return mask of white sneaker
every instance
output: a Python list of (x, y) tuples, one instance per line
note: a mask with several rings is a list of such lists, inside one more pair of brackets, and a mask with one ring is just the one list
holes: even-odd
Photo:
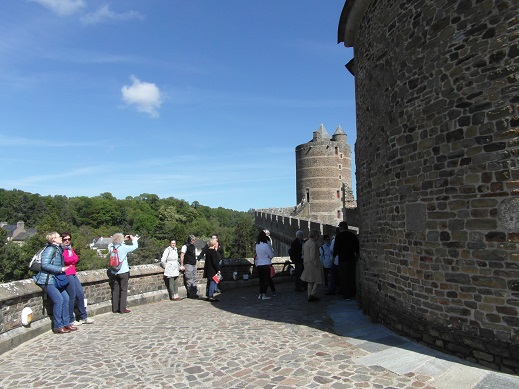
[(263, 300), (267, 300), (272, 298), (265, 295), (262, 295), (260, 299)]
[(70, 324), (71, 325), (76, 326), (80, 326), (82, 323), (82, 321), (75, 321)]
[(88, 317), (86, 319), (80, 320), (80, 323), (83, 324), (94, 324), (95, 321), (92, 319)]

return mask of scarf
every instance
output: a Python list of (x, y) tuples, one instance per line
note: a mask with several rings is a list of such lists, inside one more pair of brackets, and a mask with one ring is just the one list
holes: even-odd
[(69, 256), (71, 256), (73, 252), (72, 253), (72, 248), (69, 244), (68, 246), (63, 244), (62, 245), (62, 249), (65, 250), (69, 250)]

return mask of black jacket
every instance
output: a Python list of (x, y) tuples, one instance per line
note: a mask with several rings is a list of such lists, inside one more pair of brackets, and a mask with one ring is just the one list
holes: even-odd
[(195, 244), (191, 244), (187, 243), (185, 244), (187, 249), (185, 254), (184, 255), (184, 264), (195, 265), (197, 260), (196, 253), (196, 249), (194, 245)]
[(349, 231), (341, 231), (335, 239), (333, 254), (334, 258), (337, 254), (339, 257), (339, 262), (352, 262), (356, 261), (359, 250), (359, 242), (357, 236), (353, 233)]
[(213, 276), (219, 271), (220, 271), (220, 266), (219, 264), (220, 260), (220, 256), (216, 250), (212, 249), (208, 249), (206, 255), (205, 259), (204, 274), (203, 276), (208, 279), (209, 282)]
[(292, 262), (296, 263), (301, 263), (303, 262), (302, 253), (303, 240), (297, 238), (292, 242), (290, 250), (290, 258)]

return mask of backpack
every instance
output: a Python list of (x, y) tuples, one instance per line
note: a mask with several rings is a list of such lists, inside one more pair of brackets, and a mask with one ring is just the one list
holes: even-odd
[(117, 248), (113, 247), (111, 253), (110, 251), (109, 265), (110, 270), (119, 271), (122, 265), (122, 261), (120, 260)]
[(45, 249), (48, 246), (46, 246), (41, 249), (34, 255), (30, 261), (29, 266), (29, 270), (36, 272), (40, 272), (41, 270), (41, 262), (42, 254)]

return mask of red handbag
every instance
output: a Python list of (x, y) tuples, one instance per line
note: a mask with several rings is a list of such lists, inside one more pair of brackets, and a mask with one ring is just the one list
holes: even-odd
[(223, 276), (219, 273), (215, 274), (212, 278), (213, 280), (213, 282), (214, 280), (217, 285), (223, 278)]

